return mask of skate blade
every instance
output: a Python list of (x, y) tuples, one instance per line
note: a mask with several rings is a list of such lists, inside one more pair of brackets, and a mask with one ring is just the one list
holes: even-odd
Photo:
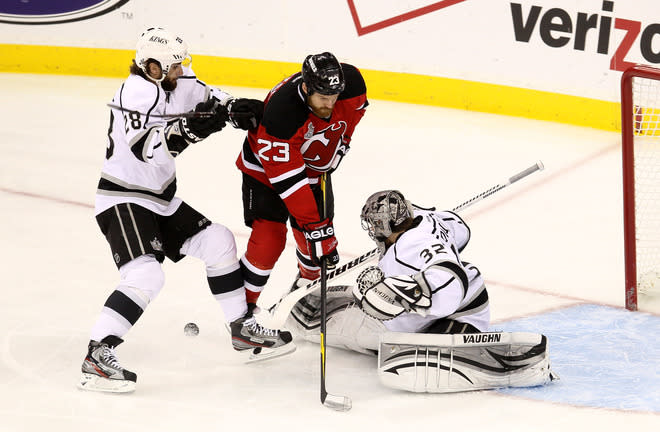
[(295, 351), (296, 349), (295, 343), (291, 342), (287, 344), (275, 349), (259, 347), (251, 349), (248, 357), (245, 361), (245, 363), (252, 363), (286, 355)]
[(78, 388), (85, 390), (92, 391), (118, 393), (129, 393), (135, 391), (135, 382), (127, 380), (116, 380), (100, 377), (101, 376), (86, 373), (82, 373), (81, 381), (78, 384)]

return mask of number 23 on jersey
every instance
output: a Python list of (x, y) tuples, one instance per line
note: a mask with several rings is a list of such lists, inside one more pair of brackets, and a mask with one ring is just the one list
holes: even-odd
[(271, 141), (259, 138), (257, 142), (259, 146), (258, 154), (259, 158), (265, 161), (283, 162), (287, 162), (290, 160), (289, 147), (289, 143), (285, 142)]

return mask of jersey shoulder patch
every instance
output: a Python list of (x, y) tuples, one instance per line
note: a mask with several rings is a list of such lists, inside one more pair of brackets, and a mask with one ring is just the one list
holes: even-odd
[(344, 73), (345, 81), (346, 85), (344, 90), (339, 97), (340, 100), (353, 98), (362, 95), (366, 93), (366, 84), (359, 70), (353, 65), (342, 63), (342, 69)]
[(304, 125), (310, 114), (310, 112), (300, 94), (298, 89), (302, 78), (294, 76), (294, 77), (277, 89), (270, 97), (265, 107), (262, 120), (262, 124), (269, 135), (280, 139), (287, 140), (294, 136), (299, 129)]
[(131, 74), (118, 91), (113, 102), (127, 109), (134, 110), (143, 113), (150, 113), (158, 103), (160, 96), (160, 92), (158, 87), (140, 76)]

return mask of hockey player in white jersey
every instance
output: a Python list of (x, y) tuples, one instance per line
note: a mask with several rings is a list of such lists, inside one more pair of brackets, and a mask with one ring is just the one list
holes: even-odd
[[(379, 265), (365, 269), (358, 276), (355, 287), (341, 286), (327, 288), (326, 345), (379, 355), (379, 378), (389, 387), (418, 392), (451, 392), (511, 386), (531, 386), (545, 384), (556, 377), (550, 369), (545, 336), (525, 333), (487, 333), (490, 321), (489, 298), (481, 273), (475, 266), (462, 260), (460, 254), (470, 241), (470, 229), (455, 212), (427, 210), (412, 206), (398, 190), (387, 190), (373, 194), (367, 200), (361, 212), (362, 226), (376, 243), (380, 253)], [(305, 339), (319, 342), (319, 296), (314, 293), (302, 299), (294, 308), (286, 326)]]
[[(175, 158), (188, 147), (219, 131), (229, 122), (242, 130), (257, 127), (263, 111), (263, 103), (257, 100), (236, 98), (199, 80), (192, 71), (186, 43), (180, 38), (161, 28), (150, 28), (139, 37), (130, 74), (112, 99), (106, 156), (96, 194), (95, 215), (100, 228), (107, 240), (120, 275), (120, 282), (107, 299), (92, 329), (87, 354), (82, 365), (81, 389), (127, 393), (135, 388), (136, 374), (123, 368), (118, 361), (114, 350), (164, 285), (164, 275), (161, 265), (165, 257), (177, 262), (188, 254), (205, 262), (209, 288), (221, 307), (236, 351), (251, 351), (250, 361), (286, 354), (296, 349), (290, 333), (266, 328), (257, 323), (248, 307), (233, 233), (223, 225), (212, 222), (176, 196)], [(189, 113), (188, 117), (167, 118), (167, 114)]]

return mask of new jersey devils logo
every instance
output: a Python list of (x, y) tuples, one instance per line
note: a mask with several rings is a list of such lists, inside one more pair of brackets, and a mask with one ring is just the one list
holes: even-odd
[(311, 168), (318, 171), (323, 172), (327, 171), (331, 166), (337, 152), (342, 144), (342, 138), (347, 128), (347, 123), (344, 121), (339, 121), (318, 132), (306, 136), (306, 140), (301, 147), (301, 152), (306, 165)]

